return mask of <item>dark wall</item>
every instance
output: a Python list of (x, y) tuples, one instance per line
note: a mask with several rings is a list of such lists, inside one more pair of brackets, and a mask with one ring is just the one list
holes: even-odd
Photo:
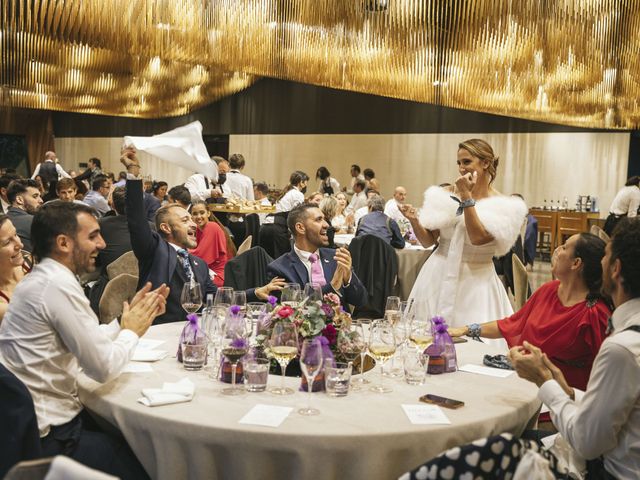
[(629, 158), (628, 167), (628, 177), (636, 175), (640, 175), (640, 131), (632, 131), (630, 138)]
[(240, 93), (223, 99), (186, 116), (167, 119), (147, 120), (57, 112), (53, 113), (55, 135), (59, 137), (118, 137), (126, 135), (150, 135), (159, 133), (199, 119), (203, 125), (205, 135), (252, 134), (350, 134), (393, 133), (472, 133), (567, 132), (598, 131), (532, 121), (449, 108), (280, 80), (264, 78)]

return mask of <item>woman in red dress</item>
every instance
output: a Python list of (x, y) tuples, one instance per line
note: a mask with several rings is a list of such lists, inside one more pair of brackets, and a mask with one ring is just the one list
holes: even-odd
[(606, 335), (607, 322), (612, 310), (600, 295), (602, 271), (601, 265), (605, 244), (601, 239), (588, 233), (580, 233), (572, 236), (554, 252), (552, 260), (552, 273), (556, 279), (541, 286), (518, 312), (506, 318), (482, 324), (450, 329), (451, 336), (469, 335), (475, 333), (484, 338), (504, 338), (510, 347), (522, 345), (524, 340), (539, 347), (563, 373), (571, 386), (582, 390), (586, 389), (593, 361)]
[(209, 220), (209, 213), (205, 202), (196, 202), (192, 203), (191, 211), (192, 219), (197, 224), (196, 237), (198, 246), (189, 252), (203, 259), (207, 264), (212, 275), (212, 280), (217, 287), (223, 286), (224, 282), (224, 268), (228, 259), (227, 254), (227, 244), (225, 235), (221, 227), (215, 222)]

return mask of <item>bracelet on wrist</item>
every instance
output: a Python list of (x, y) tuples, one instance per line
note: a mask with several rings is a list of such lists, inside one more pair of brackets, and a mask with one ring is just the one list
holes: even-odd
[(474, 340), (482, 342), (481, 337), (480, 339), (481, 333), (481, 325), (477, 323), (475, 323), (467, 325), (468, 336), (472, 338)]

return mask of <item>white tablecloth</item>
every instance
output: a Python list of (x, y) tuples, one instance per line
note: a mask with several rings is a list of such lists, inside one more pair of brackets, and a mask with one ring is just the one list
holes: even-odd
[[(149, 373), (126, 373), (106, 385), (101, 385), (83, 376), (80, 380), (80, 398), (85, 406), (119, 428), (153, 479), (172, 479), (392, 479), (452, 446), (469, 442), (480, 437), (507, 431), (519, 434), (541, 405), (536, 398), (537, 387), (512, 375), (506, 379), (460, 372), (428, 377), (426, 385), (410, 387), (403, 380), (385, 379), (395, 392), (388, 394), (377, 394), (369, 391), (353, 392), (342, 398), (331, 398), (323, 393), (313, 393), (313, 406), (321, 410), (321, 416), (305, 417), (294, 412), (277, 428), (242, 425), (237, 422), (257, 403), (301, 407), (307, 402), (306, 394), (298, 393), (288, 397), (280, 397), (267, 393), (251, 393), (238, 397), (223, 396), (220, 392), (224, 385), (211, 379), (206, 372), (186, 372), (174, 357), (170, 356), (153, 364), (154, 371)], [(466, 406), (458, 410), (444, 410), (452, 425), (420, 426), (410, 424), (400, 404), (417, 404), (419, 396), (430, 393), (464, 401)], [(189, 377), (197, 385), (193, 402), (150, 408), (137, 403), (142, 388), (157, 386)], [(481, 364), (483, 353), (498, 353), (494, 348), (472, 341), (457, 345), (459, 364), (472, 363)], [(151, 328), (145, 338), (167, 340), (161, 347), (174, 353), (182, 324), (166, 324)], [(367, 374), (371, 380), (379, 381), (378, 369)], [(297, 387), (300, 379), (286, 378), (290, 386)], [(269, 385), (281, 380), (276, 376), (269, 376)]]

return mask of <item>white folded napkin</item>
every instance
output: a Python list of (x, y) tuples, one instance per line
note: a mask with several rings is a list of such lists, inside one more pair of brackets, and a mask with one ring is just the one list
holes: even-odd
[(202, 138), (202, 125), (198, 120), (186, 125), (164, 133), (148, 137), (124, 136), (124, 143), (128, 146), (134, 146), (137, 150), (144, 151), (160, 159), (192, 171), (205, 174), (214, 181), (217, 181), (217, 165), (211, 161)]
[(168, 355), (168, 352), (163, 350), (156, 350), (136, 349), (131, 359), (132, 361), (141, 362), (154, 362), (160, 360), (164, 358)]
[(191, 401), (194, 395), (195, 387), (192, 381), (187, 378), (185, 378), (177, 382), (172, 383), (168, 382), (163, 383), (162, 388), (148, 388), (142, 390), (143, 397), (139, 398), (137, 402), (150, 407)]
[(53, 459), (44, 480), (68, 480), (73, 479), (96, 480), (116, 480), (118, 478), (85, 466), (70, 458), (62, 455), (56, 455)]

